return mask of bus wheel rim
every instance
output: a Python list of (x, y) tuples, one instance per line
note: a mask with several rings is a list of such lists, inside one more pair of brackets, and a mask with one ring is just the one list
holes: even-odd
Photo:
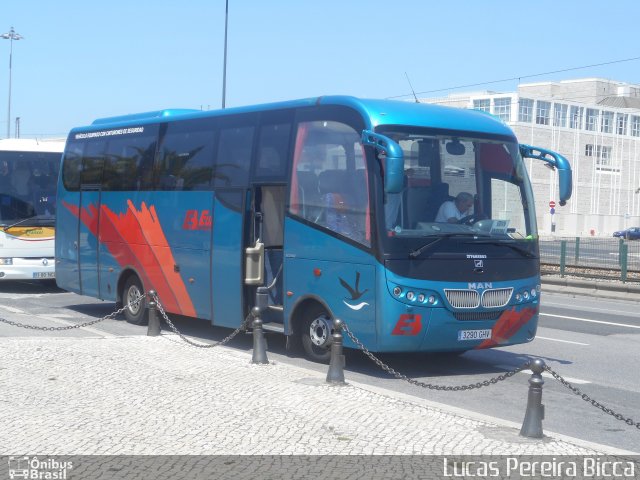
[(321, 317), (315, 319), (311, 322), (310, 327), (309, 334), (311, 342), (315, 345), (319, 347), (324, 347), (328, 345), (329, 337), (329, 327), (326, 319)]
[(127, 299), (128, 307), (131, 313), (135, 315), (139, 312), (140, 308), (140, 300), (136, 301), (141, 296), (141, 292), (136, 286), (132, 286), (128, 291)]

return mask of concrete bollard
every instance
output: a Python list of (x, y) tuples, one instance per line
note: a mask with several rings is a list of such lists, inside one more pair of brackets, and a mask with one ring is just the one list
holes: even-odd
[(264, 337), (264, 333), (262, 327), (263, 323), (260, 317), (261, 308), (256, 306), (252, 308), (252, 315), (254, 319), (252, 323), (253, 335), (253, 351), (251, 363), (254, 364), (269, 364), (266, 351), (266, 341)]
[(150, 300), (147, 304), (148, 312), (148, 327), (147, 336), (158, 336), (161, 334), (161, 330), (160, 321), (157, 312), (157, 306), (155, 300), (156, 296), (155, 291), (152, 290), (148, 293)]
[(544, 381), (541, 375), (545, 368), (545, 362), (541, 359), (535, 359), (532, 363), (530, 368), (532, 372), (532, 376), (529, 380), (529, 387), (527, 407), (522, 427), (520, 431), (521, 436), (533, 438), (543, 438), (542, 421), (544, 418), (544, 406), (542, 403), (542, 388)]
[(330, 364), (326, 379), (326, 382), (335, 385), (342, 385), (346, 384), (344, 375), (345, 357), (343, 354), (343, 341), (342, 330), (343, 322), (336, 318), (333, 323), (334, 329), (332, 336)]

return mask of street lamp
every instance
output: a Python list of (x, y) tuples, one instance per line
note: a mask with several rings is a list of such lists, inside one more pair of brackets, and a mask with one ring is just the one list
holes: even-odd
[(223, 71), (223, 75), (222, 98), (222, 109), (225, 109), (226, 103), (226, 80), (227, 58), (227, 42), (228, 20), (228, 0), (226, 0), (225, 13), (225, 23), (224, 44), (224, 48)]
[(14, 40), (20, 40), (25, 38), (17, 33), (15, 31), (13, 27), (11, 27), (10, 31), (1, 35), (0, 34), (0, 38), (10, 40), (10, 46), (9, 69), (9, 89), (8, 100), (7, 123), (7, 138), (10, 138), (11, 110), (11, 96), (12, 74), (12, 44)]

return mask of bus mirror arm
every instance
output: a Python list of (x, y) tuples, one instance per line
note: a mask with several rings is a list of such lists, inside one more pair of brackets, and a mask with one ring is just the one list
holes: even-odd
[(557, 172), (559, 185), (559, 204), (563, 207), (572, 195), (572, 172), (568, 159), (556, 152), (549, 150), (524, 144), (519, 144), (520, 155), (524, 158), (531, 158), (543, 161), (546, 166)]
[(402, 191), (404, 184), (404, 159), (402, 149), (398, 143), (391, 139), (383, 135), (367, 130), (363, 130), (361, 140), (363, 145), (374, 147), (385, 157), (384, 174), (384, 190), (388, 193), (398, 193)]

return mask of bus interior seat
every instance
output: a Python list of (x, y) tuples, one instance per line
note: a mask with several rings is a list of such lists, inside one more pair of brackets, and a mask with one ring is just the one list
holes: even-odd
[(425, 209), (425, 221), (430, 222), (434, 222), (441, 205), (446, 201), (455, 199), (449, 195), (449, 184), (443, 182), (441, 183), (433, 184)]

